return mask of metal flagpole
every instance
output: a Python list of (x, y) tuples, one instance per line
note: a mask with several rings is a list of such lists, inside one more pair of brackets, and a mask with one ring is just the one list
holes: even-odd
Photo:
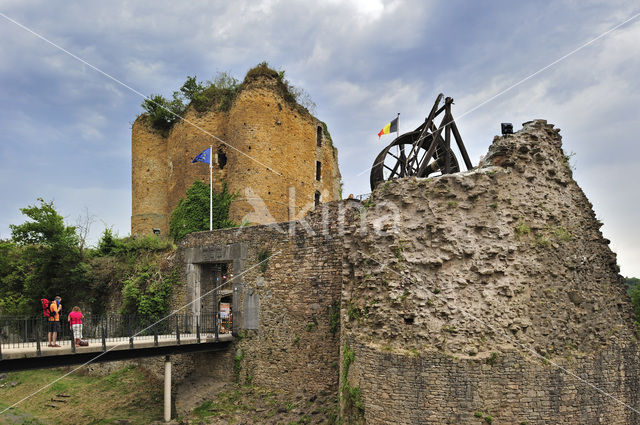
[[(399, 144), (397, 147), (397, 150), (398, 158), (400, 158), (400, 160), (403, 160), (404, 155), (404, 146), (401, 153), (401, 148)], [(397, 113), (396, 135), (398, 139), (399, 135), (399, 117), (400, 113)]]
[(210, 145), (209, 165), (210, 171), (210, 218), (209, 222), (210, 232), (212, 229), (212, 161), (213, 157), (212, 152), (212, 145)]

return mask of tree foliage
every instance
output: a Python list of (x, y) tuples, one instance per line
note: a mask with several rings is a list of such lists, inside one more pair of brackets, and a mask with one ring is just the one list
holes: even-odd
[(158, 130), (166, 136), (174, 124), (178, 121), (185, 111), (185, 105), (178, 99), (168, 100), (159, 94), (153, 94), (146, 98), (141, 105), (146, 112), (152, 127)]
[[(196, 180), (186, 191), (186, 198), (180, 200), (170, 217), (170, 229), (169, 234), (177, 241), (181, 239), (188, 234), (193, 232), (209, 230), (209, 186), (200, 180)], [(231, 202), (238, 197), (238, 193), (233, 194), (229, 192), (226, 182), (223, 182), (221, 192), (213, 191), (212, 201), (213, 221), (213, 229), (232, 227), (237, 225), (229, 219), (229, 210)]]
[(634, 307), (634, 312), (636, 317), (636, 321), (640, 322), (640, 279), (629, 277), (625, 277), (625, 284), (629, 293), (632, 302)]
[[(67, 225), (62, 217), (56, 210), (53, 203), (38, 199), (38, 203), (21, 209), (27, 220), (20, 225), (11, 225), (12, 239), (0, 241), (0, 315), (41, 315), (40, 298), (51, 299), (57, 295), (62, 296), (64, 313), (68, 313), (73, 305), (79, 305), (85, 313), (99, 314), (110, 313), (106, 310), (109, 300), (117, 300), (127, 282), (133, 279), (140, 283), (140, 296), (135, 299), (133, 311), (154, 317), (166, 311), (172, 289), (168, 286), (178, 282), (174, 274), (165, 271), (161, 265), (167, 251), (175, 250), (175, 246), (171, 240), (153, 235), (142, 237), (132, 237), (118, 238), (108, 227), (104, 232), (95, 249), (83, 249), (83, 243), (76, 227)], [(152, 277), (148, 279), (139, 279), (140, 274), (155, 269)]]
[(80, 242), (75, 227), (65, 225), (63, 217), (57, 213), (52, 202), (46, 202), (39, 197), (38, 204), (20, 209), (28, 219), (25, 223), (18, 225), (10, 225), (12, 240), (0, 242), (0, 312), (5, 315), (12, 314), (32, 314), (39, 311), (39, 300), (44, 297), (49, 298), (59, 295), (69, 304), (77, 303), (86, 296), (86, 277), (89, 267), (84, 260), (82, 251), (79, 246)]
[(169, 313), (170, 301), (174, 285), (178, 282), (177, 274), (176, 270), (168, 274), (164, 274), (158, 269), (154, 270), (153, 267), (145, 267), (144, 269), (124, 282), (122, 290), (123, 303), (119, 313), (139, 315), (141, 319), (147, 321), (142, 325), (149, 325), (156, 322), (164, 317)]
[(50, 247), (58, 245), (77, 247), (79, 242), (75, 227), (65, 225), (63, 217), (58, 214), (55, 209), (52, 202), (45, 202), (42, 198), (38, 198), (39, 206), (33, 205), (19, 210), (31, 220), (19, 225), (10, 225), (13, 241), (21, 245), (36, 244)]

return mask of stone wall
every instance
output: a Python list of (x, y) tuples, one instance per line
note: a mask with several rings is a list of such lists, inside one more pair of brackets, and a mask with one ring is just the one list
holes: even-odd
[[(155, 226), (166, 236), (168, 232), (168, 221), (171, 213), (190, 185), (197, 179), (209, 183), (209, 167), (204, 163), (190, 164), (191, 159), (212, 144), (214, 154), (226, 155), (226, 163), (223, 168), (220, 155), (217, 164), (214, 157), (213, 181), (215, 190), (220, 190), (222, 181), (226, 181), (231, 192), (238, 192), (240, 196), (232, 205), (230, 211), (231, 218), (239, 223), (244, 219), (252, 223), (265, 224), (291, 220), (304, 216), (314, 205), (316, 191), (320, 194), (320, 202), (336, 201), (340, 196), (340, 173), (338, 169), (337, 150), (324, 132), (320, 121), (308, 113), (285, 102), (276, 88), (276, 81), (264, 77), (246, 84), (227, 113), (211, 110), (201, 113), (190, 107), (184, 117), (188, 122), (179, 121), (165, 138), (148, 125), (145, 115), (141, 115), (134, 123), (132, 131), (132, 234), (149, 234)], [(321, 179), (316, 181), (316, 162), (321, 162)]]
[[(342, 356), (353, 350), (353, 362), (344, 372), (343, 384), (356, 389), (350, 398), (342, 394), (343, 411), (355, 422), (365, 420), (367, 424), (392, 423), (483, 423), (474, 412), (486, 412), (503, 423), (639, 423), (639, 417), (631, 415), (632, 410), (594, 391), (588, 384), (576, 380), (551, 364), (558, 363), (635, 409), (640, 407), (638, 389), (638, 352), (631, 305), (607, 240), (602, 237), (590, 203), (573, 179), (568, 159), (562, 152), (559, 130), (543, 121), (527, 122), (519, 133), (496, 138), (482, 164), (469, 172), (426, 179), (403, 179), (380, 186), (372, 195), (361, 228), (346, 240), (343, 289)], [(364, 413), (353, 409), (355, 402), (364, 403)]]
[(631, 407), (638, 410), (639, 373), (638, 348), (635, 344), (623, 347), (612, 347), (585, 358), (558, 359), (558, 364), (606, 393), (600, 392), (584, 382), (553, 365), (525, 355), (522, 351), (501, 353), (491, 360), (474, 358), (458, 358), (439, 351), (426, 351), (419, 353), (387, 351), (357, 343), (351, 345), (355, 359), (350, 380), (360, 388), (367, 424), (545, 424), (638, 424), (640, 416), (621, 403), (631, 403)]
[[(233, 292), (234, 296), (233, 305), (234, 327), (238, 336), (234, 352), (239, 370), (237, 378), (240, 382), (251, 382), (257, 385), (285, 390), (299, 390), (303, 388), (311, 393), (337, 390), (339, 339), (338, 312), (342, 280), (342, 228), (336, 225), (355, 201), (322, 204), (302, 220), (274, 225), (264, 225), (191, 234), (181, 243), (179, 253), (185, 266), (186, 280), (200, 286), (198, 279), (188, 277), (189, 270), (205, 267), (207, 263), (231, 262), (234, 275)], [(251, 312), (246, 301), (250, 295), (257, 310)], [(209, 295), (201, 299), (202, 304), (213, 303)], [(330, 324), (334, 312), (334, 329)]]

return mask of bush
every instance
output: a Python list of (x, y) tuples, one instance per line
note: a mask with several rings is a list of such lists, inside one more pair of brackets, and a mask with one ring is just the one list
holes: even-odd
[(635, 286), (630, 290), (630, 296), (634, 307), (634, 311), (636, 318), (637, 321), (640, 321), (640, 284), (639, 284)]
[(186, 108), (180, 99), (175, 98), (171, 101), (168, 100), (161, 95), (155, 94), (156, 95), (151, 95), (143, 101), (142, 106), (146, 113), (152, 127), (160, 131), (163, 135), (167, 136), (169, 131), (185, 112)]
[[(209, 230), (209, 186), (200, 180), (196, 180), (187, 190), (185, 199), (181, 199), (171, 215), (170, 220), (170, 228), (169, 235), (178, 241), (188, 234), (193, 232)], [(233, 194), (228, 191), (226, 182), (223, 182), (221, 192), (213, 191), (213, 229), (217, 229), (237, 226), (238, 225), (229, 219), (229, 210), (231, 202), (238, 197), (238, 193)]]
[(131, 237), (119, 238), (114, 236), (110, 228), (106, 228), (98, 242), (97, 248), (93, 255), (98, 256), (128, 256), (132, 255), (137, 258), (140, 251), (154, 252), (171, 250), (175, 249), (175, 245), (169, 239), (158, 236), (154, 234), (140, 237)]
[(170, 274), (164, 274), (159, 270), (152, 270), (146, 267), (144, 270), (124, 282), (122, 290), (123, 304), (119, 313), (128, 314), (135, 314), (143, 316), (149, 322), (144, 325), (151, 324), (166, 316), (169, 311), (170, 301), (174, 285), (178, 283), (177, 270), (173, 270)]

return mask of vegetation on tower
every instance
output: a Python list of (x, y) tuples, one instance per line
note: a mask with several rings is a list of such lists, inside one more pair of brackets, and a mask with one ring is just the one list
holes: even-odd
[(249, 70), (241, 83), (227, 72), (220, 72), (211, 80), (204, 82), (198, 82), (196, 76), (189, 76), (179, 90), (173, 93), (172, 99), (168, 99), (159, 94), (153, 94), (144, 100), (141, 106), (145, 111), (144, 115), (148, 118), (150, 125), (166, 137), (174, 124), (182, 118), (190, 106), (200, 113), (210, 110), (225, 112), (230, 110), (238, 94), (248, 87), (268, 81), (274, 82), (273, 86), (285, 102), (301, 113), (314, 113), (316, 106), (307, 92), (292, 85), (285, 77), (285, 70), (277, 71), (271, 68), (267, 62), (262, 62)]
[[(177, 242), (189, 233), (209, 230), (209, 186), (200, 180), (196, 180), (186, 191), (186, 198), (180, 200), (170, 217), (170, 229), (169, 234)], [(213, 229), (218, 229), (237, 226), (238, 225), (229, 219), (229, 210), (231, 202), (238, 197), (238, 193), (229, 193), (226, 182), (223, 182), (221, 192), (212, 191), (212, 225)]]

